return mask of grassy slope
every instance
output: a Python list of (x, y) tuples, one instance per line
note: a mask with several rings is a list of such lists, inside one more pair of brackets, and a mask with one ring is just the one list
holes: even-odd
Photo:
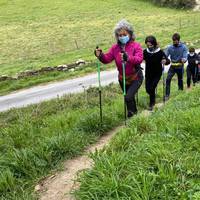
[(200, 125), (199, 121), (200, 115), (200, 101), (199, 96), (200, 88), (199, 86), (189, 93), (183, 93), (167, 104), (165, 108), (157, 111), (152, 115), (148, 117), (139, 116), (130, 122), (129, 127), (120, 132), (112, 141), (110, 147), (103, 151), (91, 155), (95, 163), (94, 169), (85, 171), (79, 180), (81, 184), (80, 190), (76, 194), (78, 199), (103, 199), (110, 200), (123, 199), (142, 200), (146, 199), (187, 200), (185, 199), (199, 200), (200, 196), (200, 149), (199, 136)]
[[(103, 105), (104, 123), (102, 128), (99, 127), (98, 91), (95, 89), (89, 89), (88, 93), (68, 96), (59, 100), (55, 100), (47, 102), (21, 109), (12, 110), (4, 113), (0, 113), (0, 199), (30, 199), (34, 197), (31, 195), (35, 183), (43, 176), (48, 173), (50, 169), (54, 169), (61, 160), (70, 158), (81, 153), (86, 146), (93, 142), (102, 134), (114, 127), (119, 125), (123, 120), (123, 100), (119, 86), (110, 86), (102, 90), (103, 100)], [(147, 96), (143, 87), (139, 94), (139, 111), (147, 108), (148, 102)], [(160, 85), (158, 91), (158, 101), (161, 101), (162, 93), (162, 85)], [(176, 88), (173, 88), (172, 95), (176, 95)]]
[[(28, 0), (19, 0), (13, 1), (0, 0), (0, 74), (7, 74), (14, 75), (20, 71), (39, 68), (45, 66), (53, 66), (66, 63), (70, 63), (78, 58), (89, 59), (94, 59), (93, 52), (94, 47), (98, 44), (104, 49), (108, 48), (114, 40), (112, 33), (113, 28), (117, 21), (123, 18), (127, 18), (134, 25), (138, 41), (144, 44), (144, 39), (147, 34), (155, 34), (158, 38), (162, 47), (170, 42), (171, 34), (176, 31), (179, 31), (185, 41), (194, 41), (199, 38), (200, 13), (195, 13), (191, 11), (175, 10), (167, 8), (160, 8), (148, 2), (139, 0), (126, 0), (128, 1), (119, 0), (115, 1), (111, 0), (104, 1), (98, 0), (78, 0), (74, 1), (70, 0), (66, 1), (62, 0), (54, 1), (42, 0), (38, 1)], [(69, 72), (65, 73), (61, 72), (53, 72), (16, 81), (5, 81), (0, 83), (0, 96), (12, 91), (55, 80), (60, 80), (79, 75), (78, 72)], [(84, 74), (88, 72), (94, 72), (96, 68), (91, 66), (82, 70), (79, 74)], [(75, 40), (78, 42), (79, 49), (76, 48)]]
[(109, 95), (108, 89), (103, 90), (104, 94), (104, 112), (107, 112), (104, 116), (104, 122), (103, 127), (99, 127), (98, 106), (98, 94), (96, 89), (91, 89), (84, 95), (82, 94), (69, 96), (59, 100), (55, 100), (26, 108), (14, 110), (0, 114), (0, 172), (0, 199), (30, 199), (35, 198), (31, 195), (34, 185), (40, 177), (48, 173), (50, 169), (54, 168), (62, 159), (68, 159), (81, 153), (86, 146), (93, 142), (102, 134), (113, 127), (118, 125), (122, 121), (123, 115), (121, 109), (115, 109), (121, 104), (120, 91), (118, 87), (112, 86), (112, 91)]
[[(54, 1), (42, 0), (38, 1), (28, 0), (20, 0), (12, 1), (0, 0), (0, 74), (16, 74), (17, 72), (49, 65), (53, 66), (64, 63), (68, 63), (81, 57), (85, 59), (93, 58), (93, 49), (97, 43), (105, 48), (110, 46), (111, 41), (113, 41), (112, 32), (113, 27), (118, 20), (125, 17), (134, 24), (138, 40), (143, 43), (144, 39), (147, 34), (155, 34), (161, 42), (161, 47), (170, 42), (171, 34), (175, 31), (180, 31), (184, 40), (193, 41), (199, 38), (198, 34), (200, 13), (196, 13), (157, 7), (145, 1), (129, 0), (126, 1), (120, 0), (115, 1), (111, 0), (104, 1), (98, 0), (78, 0), (74, 1), (70, 0), (66, 1), (62, 0)], [(77, 40), (80, 49), (76, 50), (75, 40)], [(180, 28), (179, 21), (180, 17), (182, 24)]]

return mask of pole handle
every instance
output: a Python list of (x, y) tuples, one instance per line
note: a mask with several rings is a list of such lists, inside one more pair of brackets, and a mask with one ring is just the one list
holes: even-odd
[[(101, 92), (101, 86), (100, 73), (100, 67), (101, 69), (100, 64), (100, 63), (98, 59), (97, 60), (97, 67), (98, 77), (99, 89)], [(97, 45), (96, 48), (97, 49), (100, 47)]]

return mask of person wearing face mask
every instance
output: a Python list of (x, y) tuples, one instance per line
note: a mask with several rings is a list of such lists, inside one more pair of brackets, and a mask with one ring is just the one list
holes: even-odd
[(147, 47), (143, 52), (145, 63), (145, 85), (146, 91), (149, 95), (150, 99), (149, 104), (149, 110), (152, 111), (155, 104), (155, 98), (156, 96), (155, 91), (159, 81), (160, 81), (162, 74), (163, 69), (163, 65), (167, 65), (171, 63), (163, 51), (159, 48), (156, 38), (153, 36), (147, 36), (145, 40), (145, 43)]
[(133, 115), (137, 113), (136, 101), (135, 100), (135, 95), (142, 84), (143, 80), (143, 74), (141, 70), (140, 65), (143, 60), (143, 52), (140, 44), (135, 41), (135, 35), (132, 27), (130, 23), (123, 19), (117, 23), (116, 28), (115, 26), (114, 32), (116, 40), (116, 44), (111, 47), (107, 53), (103, 53), (103, 51), (99, 48), (95, 49), (95, 55), (102, 63), (107, 64), (115, 61), (116, 66), (118, 70), (118, 77), (119, 83), (123, 91), (123, 70), (122, 63), (125, 62), (126, 87), (126, 94), (125, 99), (126, 105), (128, 112), (128, 118), (132, 117)]
[(193, 86), (195, 86), (195, 84), (197, 81), (198, 65), (198, 56), (195, 52), (195, 49), (192, 47), (190, 47), (189, 50), (188, 58), (187, 73), (187, 87), (190, 88), (191, 82), (191, 78), (192, 76)]
[(166, 56), (169, 57), (170, 57), (171, 63), (171, 65), (169, 69), (166, 81), (166, 91), (165, 100), (168, 100), (170, 95), (170, 88), (171, 80), (176, 73), (178, 77), (178, 88), (179, 90), (183, 90), (183, 81), (184, 65), (187, 61), (187, 57), (188, 51), (187, 47), (181, 42), (180, 41), (180, 36), (178, 33), (174, 33), (172, 37), (173, 44), (168, 46), (167, 50), (166, 51)]

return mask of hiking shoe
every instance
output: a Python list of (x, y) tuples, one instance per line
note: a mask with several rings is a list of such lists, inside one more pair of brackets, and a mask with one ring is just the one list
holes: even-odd
[(134, 112), (130, 111), (129, 110), (127, 117), (130, 118), (134, 115), (138, 114), (137, 113), (137, 111)]
[(169, 96), (165, 96), (164, 99), (166, 101), (170, 100), (169, 99)]
[(151, 104), (148, 108), (149, 111), (153, 111), (154, 106), (152, 105)]

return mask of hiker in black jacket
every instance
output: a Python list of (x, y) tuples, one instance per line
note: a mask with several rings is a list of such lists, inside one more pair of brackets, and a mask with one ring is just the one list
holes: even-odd
[(198, 54), (195, 53), (195, 49), (192, 47), (190, 48), (189, 49), (188, 59), (187, 72), (187, 87), (190, 88), (191, 81), (191, 77), (192, 77), (193, 85), (194, 87), (196, 82), (197, 82), (198, 68)]
[(200, 51), (198, 54), (198, 59), (197, 70), (198, 68), (197, 73), (197, 82), (199, 82), (200, 80)]
[(147, 47), (143, 52), (145, 63), (146, 63), (145, 68), (145, 83), (146, 91), (149, 95), (150, 99), (149, 106), (149, 110), (153, 110), (153, 108), (155, 104), (155, 95), (156, 97), (155, 91), (158, 83), (161, 78), (163, 69), (163, 65), (171, 63), (170, 62), (168, 58), (167, 58), (165, 54), (158, 46), (158, 44), (156, 38), (153, 36), (149, 36), (145, 38), (145, 43)]

